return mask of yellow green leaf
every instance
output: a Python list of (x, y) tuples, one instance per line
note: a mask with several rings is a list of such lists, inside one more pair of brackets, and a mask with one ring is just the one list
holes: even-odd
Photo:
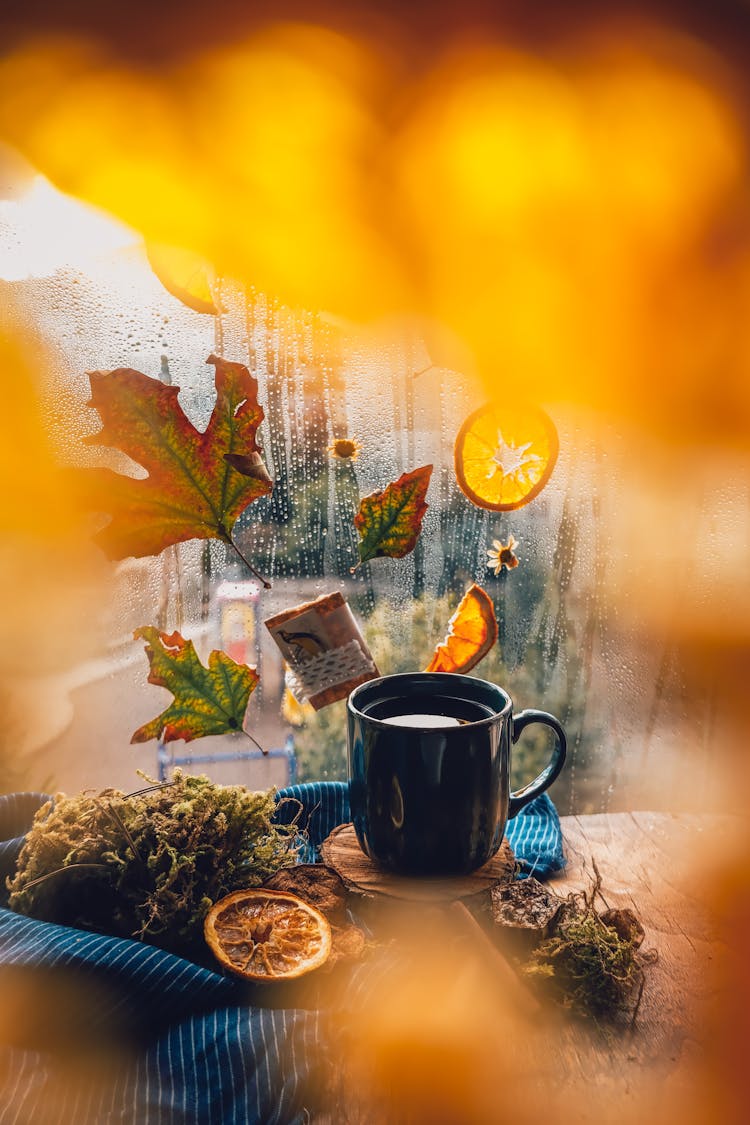
[(360, 537), (359, 551), (361, 563), (383, 556), (402, 558), (414, 549), (419, 536), (423, 518), (428, 506), (425, 500), (433, 466), (427, 465), (403, 474), (398, 480), (362, 499), (359, 511), (355, 517), (354, 522)]
[(174, 696), (173, 702), (157, 717), (136, 730), (131, 739), (131, 743), (144, 742), (154, 738), (167, 742), (181, 739), (187, 742), (200, 737), (242, 730), (249, 697), (260, 680), (254, 668), (235, 662), (223, 652), (215, 650), (210, 654), (207, 667), (201, 663), (192, 642), (183, 638), (178, 631), (168, 635), (153, 626), (143, 626), (135, 630), (134, 637), (145, 640), (150, 667), (149, 682), (167, 688)]

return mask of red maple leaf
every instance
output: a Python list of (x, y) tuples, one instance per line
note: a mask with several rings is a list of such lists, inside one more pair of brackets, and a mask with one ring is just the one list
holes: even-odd
[[(251, 503), (272, 490), (272, 481), (256, 470), (260, 457), (255, 434), (265, 415), (257, 400), (257, 381), (242, 364), (231, 363), (212, 355), (207, 362), (215, 366), (216, 401), (206, 430), (201, 434), (185, 415), (178, 401), (179, 389), (132, 369), (90, 373), (91, 404), (99, 413), (103, 426), (88, 442), (119, 449), (148, 471), (145, 478), (130, 477), (106, 468), (78, 470), (85, 475), (87, 500), (92, 508), (112, 513), (112, 521), (95, 536), (110, 559), (155, 555), (171, 544), (193, 539), (217, 538), (231, 545), (231, 530), (238, 516)], [(243, 465), (254, 465), (253, 472), (243, 471)]]

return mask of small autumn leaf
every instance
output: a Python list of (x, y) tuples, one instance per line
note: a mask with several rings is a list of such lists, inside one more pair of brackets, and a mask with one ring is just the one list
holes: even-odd
[[(217, 538), (233, 546), (230, 533), (238, 516), (249, 504), (272, 491), (273, 483), (256, 468), (261, 459), (255, 436), (264, 414), (257, 400), (257, 383), (246, 367), (211, 355), (207, 362), (215, 366), (216, 401), (206, 430), (201, 434), (186, 417), (178, 401), (179, 389), (132, 369), (90, 373), (91, 403), (102, 419), (102, 429), (88, 442), (120, 449), (149, 472), (145, 479), (126, 476), (106, 468), (75, 470), (86, 486), (86, 499), (92, 508), (112, 513), (112, 521), (95, 536), (110, 559), (156, 555), (169, 545), (192, 539)], [(241, 469), (231, 462), (238, 456), (243, 459)]]
[(428, 506), (425, 500), (433, 466), (428, 465), (403, 474), (398, 480), (362, 499), (359, 511), (353, 519), (360, 538), (359, 550), (360, 560), (357, 566), (374, 558), (386, 556), (396, 558), (404, 557), (414, 549), (421, 530), (422, 521)]
[(178, 631), (168, 635), (153, 626), (143, 626), (134, 631), (134, 639), (145, 639), (150, 668), (148, 682), (168, 689), (174, 696), (174, 700), (159, 716), (137, 729), (131, 739), (131, 743), (144, 742), (154, 738), (167, 742), (181, 739), (187, 742), (200, 737), (242, 730), (248, 699), (260, 680), (256, 671), (247, 665), (238, 664), (221, 651), (215, 650), (209, 655), (207, 668), (200, 661), (191, 640), (185, 640)]

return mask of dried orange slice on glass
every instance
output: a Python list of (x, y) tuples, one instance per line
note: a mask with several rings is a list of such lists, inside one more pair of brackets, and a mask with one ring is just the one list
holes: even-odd
[(467, 591), (450, 620), (446, 638), (436, 649), (431, 661), (425, 670), (429, 672), (442, 672), (463, 673), (474, 667), (490, 650), (497, 641), (498, 628), (492, 601), (486, 592), (475, 583)]
[(290, 980), (301, 976), (319, 967), (328, 959), (331, 949), (331, 931), (329, 923), (322, 913), (310, 904), (288, 892), (258, 888), (237, 891), (216, 902), (207, 915), (204, 924), (205, 939), (217, 959), (226, 969), (246, 979), (256, 981)]
[(556, 462), (559, 444), (555, 425), (545, 412), (534, 406), (504, 405), (491, 403), (473, 412), (463, 423), (455, 440), (454, 461), (456, 477), (462, 492), (477, 506), (496, 511), (513, 510), (526, 504), (538, 494), (547, 482)]

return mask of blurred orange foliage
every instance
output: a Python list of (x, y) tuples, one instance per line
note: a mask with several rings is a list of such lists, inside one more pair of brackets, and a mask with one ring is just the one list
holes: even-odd
[(421, 71), (400, 65), (380, 44), (311, 24), (280, 23), (257, 30), (242, 42), (180, 57), (159, 71), (128, 67), (91, 40), (31, 41), (0, 61), (0, 137), (18, 148), (59, 186), (129, 222), (148, 239), (202, 254), (218, 270), (288, 301), (363, 321), (406, 311), (425, 325), (436, 362), (453, 365), (439, 339), (451, 337), (492, 395), (522, 392), (541, 401), (567, 400), (636, 420), (673, 443), (715, 436), (746, 448), (750, 410), (749, 345), (743, 327), (750, 297), (747, 149), (729, 66), (687, 37), (646, 28), (542, 54), (466, 40), (434, 52)]
[(89, 612), (91, 599), (101, 592), (102, 564), (82, 530), (82, 514), (58, 465), (39, 395), (42, 375), (49, 358), (39, 346), (23, 345), (12, 323), (13, 308), (7, 301), (0, 314), (0, 370), (2, 374), (3, 422), (7, 439), (0, 443), (0, 490), (3, 500), (0, 522), (0, 584), (6, 594), (0, 619), (0, 696), (6, 686), (5, 678), (32, 673), (40, 675), (65, 666), (73, 654), (88, 654), (93, 626)]

